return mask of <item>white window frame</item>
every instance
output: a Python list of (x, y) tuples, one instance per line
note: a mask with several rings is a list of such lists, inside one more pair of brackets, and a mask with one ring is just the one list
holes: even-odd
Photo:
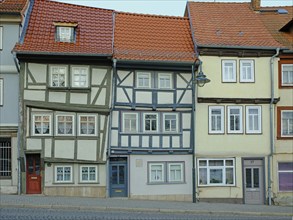
[[(64, 26), (57, 26), (58, 31), (57, 32), (57, 41), (60, 42), (74, 42), (74, 31), (75, 31), (74, 27)], [(66, 28), (69, 32), (69, 34), (62, 36), (62, 30), (66, 30)]]
[[(161, 162), (151, 162), (147, 165), (149, 165), (149, 183), (162, 183), (166, 182), (165, 179), (165, 163), (163, 162), (159, 163)], [(162, 180), (153, 180), (152, 177), (152, 166), (161, 166), (162, 168)]]
[[(223, 134), (224, 132), (224, 125), (225, 119), (224, 116), (225, 118), (224, 108), (225, 110), (224, 106), (209, 106), (209, 133), (214, 134)], [(221, 120), (221, 129), (219, 130), (213, 130), (212, 127), (212, 116), (213, 118), (212, 110), (220, 110), (221, 112), (221, 116), (220, 114)]]
[[(172, 84), (173, 86), (172, 74), (170, 73), (158, 73), (158, 88), (161, 89), (171, 89), (173, 88)], [(161, 79), (167, 79), (165, 78), (169, 78), (170, 84), (169, 86), (162, 86), (161, 83)]]
[[(32, 121), (32, 135), (35, 136), (51, 136), (52, 134), (52, 115), (47, 113), (33, 113), (32, 116), (33, 120)], [(49, 118), (49, 133), (47, 134), (36, 134), (35, 131), (35, 117), (39, 117), (37, 116), (45, 117), (43, 116), (48, 116)], [(40, 122), (43, 123), (43, 120)]]
[(292, 161), (288, 162), (282, 161), (283, 162), (279, 161), (278, 164), (278, 191), (281, 192), (293, 192), (290, 190), (281, 190), (280, 187), (280, 173), (293, 173), (293, 170), (280, 170), (279, 165), (281, 163), (292, 163)]
[[(262, 110), (261, 106), (246, 106), (246, 133), (250, 134), (257, 133), (258, 133), (258, 134), (262, 132)], [(258, 111), (258, 115), (257, 113), (258, 119), (257, 117), (258, 125), (258, 130), (251, 130), (249, 129), (250, 125), (249, 115), (250, 117), (249, 110), (251, 109), (257, 109)]]
[[(254, 82), (255, 80), (255, 73), (254, 60), (240, 60), (240, 82)], [(243, 64), (250, 64), (251, 72), (251, 78), (249, 79), (247, 78), (247, 74), (245, 79), (244, 77), (243, 68)]]
[[(178, 114), (176, 113), (163, 113), (163, 131), (167, 133), (177, 133), (178, 131), (178, 127), (179, 123)], [(176, 127), (175, 131), (167, 131), (165, 125), (165, 119), (166, 121), (165, 117), (168, 115), (173, 115), (177, 118), (175, 119), (176, 121)], [(171, 127), (171, 124), (170, 125)]]
[(281, 110), (281, 129), (280, 127), (281, 131), (281, 137), (293, 137), (293, 135), (284, 135), (283, 132), (283, 113), (289, 112), (293, 112), (293, 110)]
[(0, 106), (3, 106), (4, 102), (4, 79), (2, 78), (0, 78)]
[[(76, 88), (88, 88), (89, 84), (89, 67), (81, 66), (72, 66), (71, 69), (71, 87)], [(78, 69), (84, 69), (86, 74), (86, 84), (84, 86), (80, 85), (75, 85), (75, 80), (74, 80), (76, 72), (75, 74), (75, 70), (77, 70)], [(77, 74), (80, 76), (80, 73)], [(80, 84), (80, 81), (79, 82)]]
[[(73, 166), (71, 165), (55, 165), (54, 168), (54, 179), (55, 181), (53, 182), (58, 183), (72, 183), (73, 181)], [(64, 169), (66, 168), (70, 168), (70, 180), (64, 180)], [(58, 173), (57, 175), (57, 168), (61, 168), (59, 167), (63, 168), (63, 180), (58, 180), (57, 177)]]
[[(179, 163), (174, 162), (170, 163), (169, 161), (168, 166), (168, 182), (172, 183), (175, 182), (184, 182), (184, 166), (183, 162), (177, 162)], [(180, 172), (181, 170), (180, 176), (180, 180), (171, 180), (171, 166), (174, 165), (179, 165), (180, 167)]]
[[(97, 136), (98, 132), (98, 121), (97, 117), (98, 119), (97, 115), (93, 114), (79, 114), (78, 117), (78, 135), (81, 136)], [(81, 128), (81, 117), (93, 117), (95, 118), (94, 122), (95, 120), (95, 133), (93, 134), (81, 134), (80, 130)]]
[[(123, 112), (122, 115), (122, 116), (123, 132), (128, 133), (134, 133), (138, 132), (139, 125), (138, 124), (138, 113)], [(125, 116), (127, 115), (135, 115), (136, 125), (136, 130), (134, 131), (126, 131), (125, 126)]]
[(4, 30), (3, 26), (0, 26), (0, 50), (4, 49), (3, 48), (3, 28)]
[[(143, 131), (146, 132), (159, 132), (159, 114), (157, 113), (143, 113)], [(145, 124), (146, 124), (145, 122), (146, 118), (145, 120), (146, 115), (155, 115), (157, 116), (156, 120), (157, 118), (156, 123), (156, 130), (152, 131), (153, 130), (148, 131), (150, 130), (145, 130)], [(150, 125), (151, 127), (151, 124)]]
[[(236, 77), (237, 79), (236, 74), (236, 60), (222, 60), (222, 82), (235, 82), (237, 81)], [(226, 73), (225, 75), (225, 64), (229, 64), (227, 63), (232, 63), (232, 69), (233, 67), (232, 71), (233, 77), (230, 79), (225, 77)]]
[[(66, 88), (68, 85), (68, 67), (64, 65), (51, 65), (50, 68), (50, 87), (55, 88)], [(64, 82), (64, 86), (54, 86), (53, 83), (53, 68), (57, 68), (56, 67), (60, 68), (64, 68), (65, 69), (64, 80), (65, 84)]]
[[(137, 72), (136, 75), (136, 87), (139, 88), (151, 88), (151, 82), (152, 76), (151, 78), (152, 74), (149, 72)], [(139, 86), (139, 76), (141, 75), (148, 75), (148, 79), (149, 77), (148, 82), (149, 86)]]
[(282, 79), (281, 84), (283, 86), (293, 86), (293, 82), (291, 83), (284, 83), (284, 82), (283, 78), (284, 80), (283, 72), (283, 67), (288, 66), (292, 66), (293, 69), (293, 64), (282, 64), (281, 67), (281, 79), (282, 77), (281, 81)]
[[(236, 165), (235, 164), (235, 159), (233, 158), (201, 158), (197, 160), (198, 168), (198, 186), (235, 186), (236, 184), (235, 179), (236, 181), (236, 178), (235, 173), (236, 175), (235, 169)], [(210, 183), (210, 169), (221, 169), (223, 174), (222, 179), (223, 183)], [(226, 168), (233, 168), (233, 184), (227, 184), (226, 181)], [(205, 184), (200, 183), (200, 179), (199, 176), (200, 172), (199, 169), (207, 169), (207, 183)], [(215, 160), (222, 160), (223, 162), (223, 166), (211, 166), (209, 165), (209, 161), (213, 161)], [(231, 160), (233, 161), (233, 165), (232, 166), (226, 165), (226, 161), (229, 161), (227, 160)], [(206, 161), (206, 165), (200, 165), (200, 161)]]
[[(228, 116), (227, 117), (228, 129), (228, 133), (233, 133), (231, 134), (235, 133), (235, 134), (239, 133), (243, 133), (243, 113), (242, 106), (228, 106), (227, 108), (227, 112)], [(231, 113), (229, 112), (233, 109), (239, 109), (239, 126), (240, 130), (231, 130), (230, 125), (230, 119)]]
[[(81, 165), (79, 168), (80, 178), (80, 182), (83, 183), (97, 183), (98, 181), (98, 166), (96, 165)], [(89, 170), (91, 168), (95, 168), (95, 178), (96, 179), (92, 180), (89, 179), (90, 175)], [(82, 171), (83, 168), (87, 168), (88, 169), (88, 173), (87, 175), (88, 179), (87, 180), (83, 180)]]
[[(55, 134), (58, 136), (74, 136), (75, 134), (75, 115), (71, 114), (56, 114), (55, 121), (56, 119), (55, 128)], [(59, 131), (58, 126), (59, 122), (58, 118), (59, 116), (68, 117), (72, 117), (72, 134), (61, 134), (57, 131)]]

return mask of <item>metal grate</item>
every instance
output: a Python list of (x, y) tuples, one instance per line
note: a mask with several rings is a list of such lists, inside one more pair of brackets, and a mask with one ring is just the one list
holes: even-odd
[(0, 138), (0, 177), (11, 177), (11, 142), (10, 138)]

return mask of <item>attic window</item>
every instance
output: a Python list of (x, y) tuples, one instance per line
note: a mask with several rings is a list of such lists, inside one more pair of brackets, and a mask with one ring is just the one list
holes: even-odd
[(75, 37), (76, 35), (75, 30), (76, 32), (77, 23), (68, 23), (54, 22), (54, 24), (56, 27), (56, 41), (59, 42), (67, 42), (72, 43), (70, 42), (75, 42)]

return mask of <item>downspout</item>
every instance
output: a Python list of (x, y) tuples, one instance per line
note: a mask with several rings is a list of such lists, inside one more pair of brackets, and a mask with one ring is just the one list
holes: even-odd
[(270, 68), (271, 86), (271, 92), (270, 111), (270, 153), (268, 157), (268, 201), (269, 199), (268, 204), (271, 205), (272, 195), (272, 188), (271, 183), (272, 185), (271, 174), (271, 166), (272, 158), (274, 151), (274, 108), (274, 92), (275, 94), (274, 85), (274, 60), (279, 54), (280, 47), (276, 49), (276, 54), (273, 55), (270, 59)]
[(106, 175), (107, 180), (107, 187), (106, 191), (107, 193), (107, 197), (110, 197), (110, 167), (109, 162), (111, 155), (111, 134), (112, 118), (112, 114), (114, 106), (115, 89), (116, 75), (116, 70), (117, 72), (116, 66), (117, 60), (115, 59), (113, 59), (113, 76), (111, 88), (112, 88), (111, 95), (110, 109), (109, 118), (108, 135), (108, 143), (107, 158), (106, 167), (107, 171), (105, 172), (109, 175)]
[[(19, 196), (21, 193), (21, 170), (20, 157), (21, 139), (21, 128), (22, 120), (21, 116), (22, 112), (22, 105), (21, 94), (20, 96), (21, 92), (22, 91), (18, 91), (18, 105), (19, 109), (18, 116), (18, 122), (17, 147), (17, 161), (18, 165), (17, 172), (18, 176), (17, 187), (17, 192)], [(20, 73), (20, 69), (17, 58), (16, 57), (14, 53), (13, 56), (14, 61), (19, 77), (19, 87), (18, 85), (19, 90), (20, 90), (21, 80)]]
[(191, 136), (192, 154), (192, 202), (195, 203), (196, 203), (196, 177), (195, 158), (195, 118), (196, 114), (195, 107), (195, 86), (194, 82), (195, 78), (195, 62), (192, 66), (192, 113), (191, 122), (191, 126), (193, 133)]

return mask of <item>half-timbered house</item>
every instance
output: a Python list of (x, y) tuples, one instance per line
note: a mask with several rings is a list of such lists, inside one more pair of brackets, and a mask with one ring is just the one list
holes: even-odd
[(22, 173), (22, 192), (28, 194), (42, 193), (46, 195), (53, 195), (106, 197), (106, 153), (110, 92), (111, 94), (111, 67), (113, 22), (113, 12), (109, 10), (67, 4), (44, 0), (35, 0), (28, 25), (20, 43), (15, 46), (14, 50), (20, 63), (20, 137)]
[(193, 77), (192, 73), (195, 57), (189, 25), (187, 18), (124, 13), (115, 13), (115, 35), (113, 67), (114, 77), (113, 83), (114, 89), (112, 101), (113, 109), (111, 117), (111, 127), (109, 153), (109, 193), (110, 197), (122, 196), (139, 199), (170, 200), (191, 200), (192, 190), (192, 180), (191, 176), (192, 170), (193, 136), (193, 117), (192, 111), (194, 103), (192, 97), (194, 90), (192, 81)]

